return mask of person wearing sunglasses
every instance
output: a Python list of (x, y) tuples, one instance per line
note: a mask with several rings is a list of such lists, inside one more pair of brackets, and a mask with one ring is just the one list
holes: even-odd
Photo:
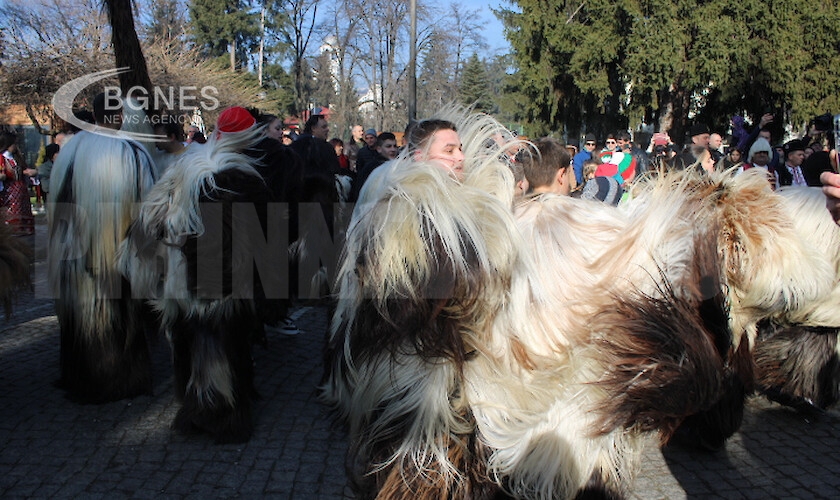
[(608, 134), (606, 139), (604, 149), (603, 147), (602, 152), (614, 152), (618, 150), (618, 146), (617, 142), (616, 135), (612, 133)]
[(583, 164), (587, 161), (593, 159), (593, 153), (597, 146), (597, 140), (594, 134), (590, 133), (585, 135), (584, 139), (584, 143), (581, 151), (574, 155), (572, 163), (577, 185), (582, 185), (584, 180), (583, 177)]

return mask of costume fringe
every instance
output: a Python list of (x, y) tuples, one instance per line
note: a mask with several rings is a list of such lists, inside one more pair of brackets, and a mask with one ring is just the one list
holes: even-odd
[(61, 386), (69, 392), (69, 396), (83, 402), (99, 402), (115, 400), (151, 392), (150, 361), (141, 314), (142, 302), (132, 299), (130, 288), (117, 271), (116, 251), (139, 208), (139, 200), (155, 181), (153, 162), (144, 148), (134, 141), (80, 131), (63, 149), (52, 171), (53, 187), (50, 193), (48, 263), (49, 284), (56, 301), (56, 310), (61, 328)]
[(754, 356), (756, 367), (756, 382), (761, 392), (774, 401), (806, 412), (823, 411), (836, 404), (840, 390), (840, 374), (838, 334), (840, 328), (840, 229), (825, 208), (825, 200), (821, 190), (814, 188), (785, 188), (780, 191), (784, 209), (795, 220), (795, 229), (800, 239), (818, 254), (831, 271), (824, 275), (816, 275), (821, 270), (809, 268), (814, 263), (800, 262), (798, 272), (815, 280), (827, 279), (833, 284), (827, 292), (813, 299), (800, 308), (774, 316), (771, 321), (761, 322)]
[[(238, 244), (253, 249), (265, 244), (265, 226), (272, 219), (265, 210), (271, 199), (270, 190), (254, 166), (261, 160), (241, 153), (260, 140), (259, 130), (212, 136), (205, 145), (193, 145), (172, 165), (146, 198), (137, 219), (120, 251), (120, 269), (161, 315), (162, 323), (172, 345), (176, 391), (182, 402), (173, 427), (182, 432), (200, 431), (210, 433), (219, 442), (240, 442), (249, 440), (253, 428), (251, 403), (257, 396), (253, 383), (253, 367), (250, 352), (252, 342), (264, 337), (262, 309), (285, 309), (286, 301), (261, 305), (266, 299), (262, 281), (251, 279), (236, 280), (241, 276), (251, 276), (252, 259), (237, 257), (232, 248)], [(282, 274), (282, 266), (277, 265), (272, 270)], [(238, 241), (232, 242), (235, 227)]]
[[(532, 196), (515, 207), (515, 223), (511, 219), (512, 176), (500, 159), (501, 147), (487, 140), (502, 129), (497, 124), (456, 110), (446, 117), (458, 125), (468, 159), (463, 182), (448, 176), (442, 169), (402, 156), (376, 170), (362, 190), (351, 221), (337, 281), (337, 307), (332, 320), (322, 397), (349, 426), (352, 444), (350, 474), (361, 496), (409, 496), (411, 492), (442, 499), (472, 491), (526, 498), (618, 497), (626, 494), (646, 442), (688, 437), (706, 448), (718, 448), (741, 424), (745, 397), (753, 390), (753, 349), (758, 321), (773, 317), (823, 317), (830, 311), (812, 306), (833, 293), (837, 262), (828, 260), (803, 238), (782, 200), (760, 175), (666, 173), (633, 186), (631, 202), (618, 207), (553, 195)], [(802, 272), (803, 261), (815, 272)]]

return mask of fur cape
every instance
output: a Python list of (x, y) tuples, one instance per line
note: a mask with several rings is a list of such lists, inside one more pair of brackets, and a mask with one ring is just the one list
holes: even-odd
[(144, 147), (134, 141), (84, 131), (75, 135), (62, 150), (53, 168), (50, 201), (48, 268), (49, 285), (56, 300), (56, 310), (61, 330), (61, 378), (58, 384), (68, 391), (68, 396), (83, 402), (104, 402), (152, 392), (150, 360), (141, 317), (142, 302), (132, 298), (130, 287), (116, 269), (116, 251), (131, 222), (138, 213), (140, 199), (155, 182), (153, 162)]
[(500, 153), (489, 140), (501, 127), (487, 116), (470, 114), (456, 119), (467, 155), (464, 182), (456, 181), (437, 166), (402, 157), (379, 168), (365, 184), (351, 221), (337, 283), (338, 301), (331, 328), (324, 398), (349, 425), (351, 441), (350, 473), (360, 497), (403, 498), (489, 498), (506, 493), (519, 498), (570, 498), (584, 491), (608, 495), (625, 493), (644, 443), (653, 435), (666, 440), (684, 417), (712, 406), (720, 397), (726, 350), (731, 342), (716, 250), (685, 218), (666, 225), (669, 214), (686, 202), (675, 196), (662, 214), (652, 206), (634, 217), (607, 205), (556, 196), (537, 197), (511, 211), (513, 184), (510, 168), (498, 160)]
[[(484, 350), (495, 314), (506, 303), (510, 279), (519, 262), (519, 244), (510, 210), (512, 188), (489, 190), (476, 184), (513, 185), (511, 170), (497, 160), (499, 150), (469, 157), (465, 182), (459, 182), (434, 163), (417, 162), (408, 154), (377, 168), (363, 187), (347, 231), (346, 243), (336, 282), (337, 303), (332, 322), (323, 397), (349, 426), (351, 439), (350, 475), (360, 496), (398, 498), (489, 498), (500, 489), (486, 471), (487, 448), (478, 437), (467, 394), (466, 366)], [(494, 130), (502, 128), (487, 116), (478, 121)], [(456, 121), (463, 140), (471, 128)]]
[(264, 338), (263, 322), (276, 322), (284, 314), (288, 304), (286, 267), (275, 260), (288, 252), (287, 225), (281, 224), (286, 208), (272, 203), (272, 191), (257, 170), (260, 158), (242, 153), (260, 140), (260, 130), (251, 130), (211, 137), (205, 145), (192, 145), (169, 169), (147, 196), (120, 252), (120, 268), (138, 293), (147, 298), (161, 317), (162, 324), (172, 345), (176, 392), (182, 402), (174, 426), (182, 432), (202, 431), (210, 433), (219, 442), (240, 442), (249, 439), (252, 431), (252, 402), (257, 396), (253, 383), (252, 341)]
[(783, 209), (794, 219), (794, 229), (807, 246), (815, 251), (823, 262), (822, 276), (812, 275), (811, 262), (792, 263), (796, 270), (815, 279), (827, 279), (832, 285), (824, 293), (805, 304), (803, 308), (776, 316), (761, 324), (754, 354), (757, 386), (764, 394), (780, 403), (808, 411), (823, 411), (838, 401), (840, 382), (840, 346), (837, 341), (840, 330), (840, 229), (825, 208), (825, 198), (820, 189), (790, 187), (779, 191)]
[[(793, 214), (780, 194), (772, 191), (763, 173), (750, 171), (738, 175), (728, 172), (705, 175), (689, 172), (671, 173), (635, 185), (632, 202), (621, 208), (633, 218), (646, 213), (649, 206), (658, 207), (675, 221), (689, 221), (695, 237), (705, 231), (709, 242), (714, 248), (721, 267), (720, 281), (711, 288), (709, 293), (723, 293), (727, 311), (726, 323), (732, 337), (723, 350), (724, 372), (723, 384), (718, 402), (685, 420), (677, 437), (704, 448), (717, 449), (737, 430), (741, 423), (745, 398), (754, 389), (754, 367), (753, 356), (759, 323), (770, 318), (796, 318), (809, 313), (815, 303), (832, 290), (835, 282), (833, 267), (817, 248), (803, 237)], [(667, 249), (688, 240), (674, 234), (658, 245)], [(676, 200), (677, 204), (666, 210), (668, 200)]]

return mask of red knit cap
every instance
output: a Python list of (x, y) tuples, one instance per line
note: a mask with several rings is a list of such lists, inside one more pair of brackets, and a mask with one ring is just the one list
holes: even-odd
[(224, 110), (218, 117), (216, 131), (228, 133), (234, 132), (241, 132), (249, 128), (254, 125), (256, 121), (252, 114), (242, 107), (234, 106)]

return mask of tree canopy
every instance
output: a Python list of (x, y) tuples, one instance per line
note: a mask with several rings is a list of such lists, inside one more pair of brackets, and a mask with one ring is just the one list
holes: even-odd
[(726, 127), (730, 114), (743, 113), (755, 120), (768, 109), (782, 114), (787, 122), (798, 124), (837, 105), (840, 77), (830, 72), (829, 58), (840, 51), (840, 9), (835, 2), (808, 4), (786, 0), (745, 0), (737, 3), (724, 0), (588, 0), (580, 1), (512, 0), (513, 8), (498, 11), (513, 47), (518, 73), (518, 89), (525, 95), (523, 115), (528, 120), (545, 123), (545, 132), (564, 130), (574, 135), (585, 129), (600, 132), (644, 122), (679, 137), (693, 118), (715, 127)]

